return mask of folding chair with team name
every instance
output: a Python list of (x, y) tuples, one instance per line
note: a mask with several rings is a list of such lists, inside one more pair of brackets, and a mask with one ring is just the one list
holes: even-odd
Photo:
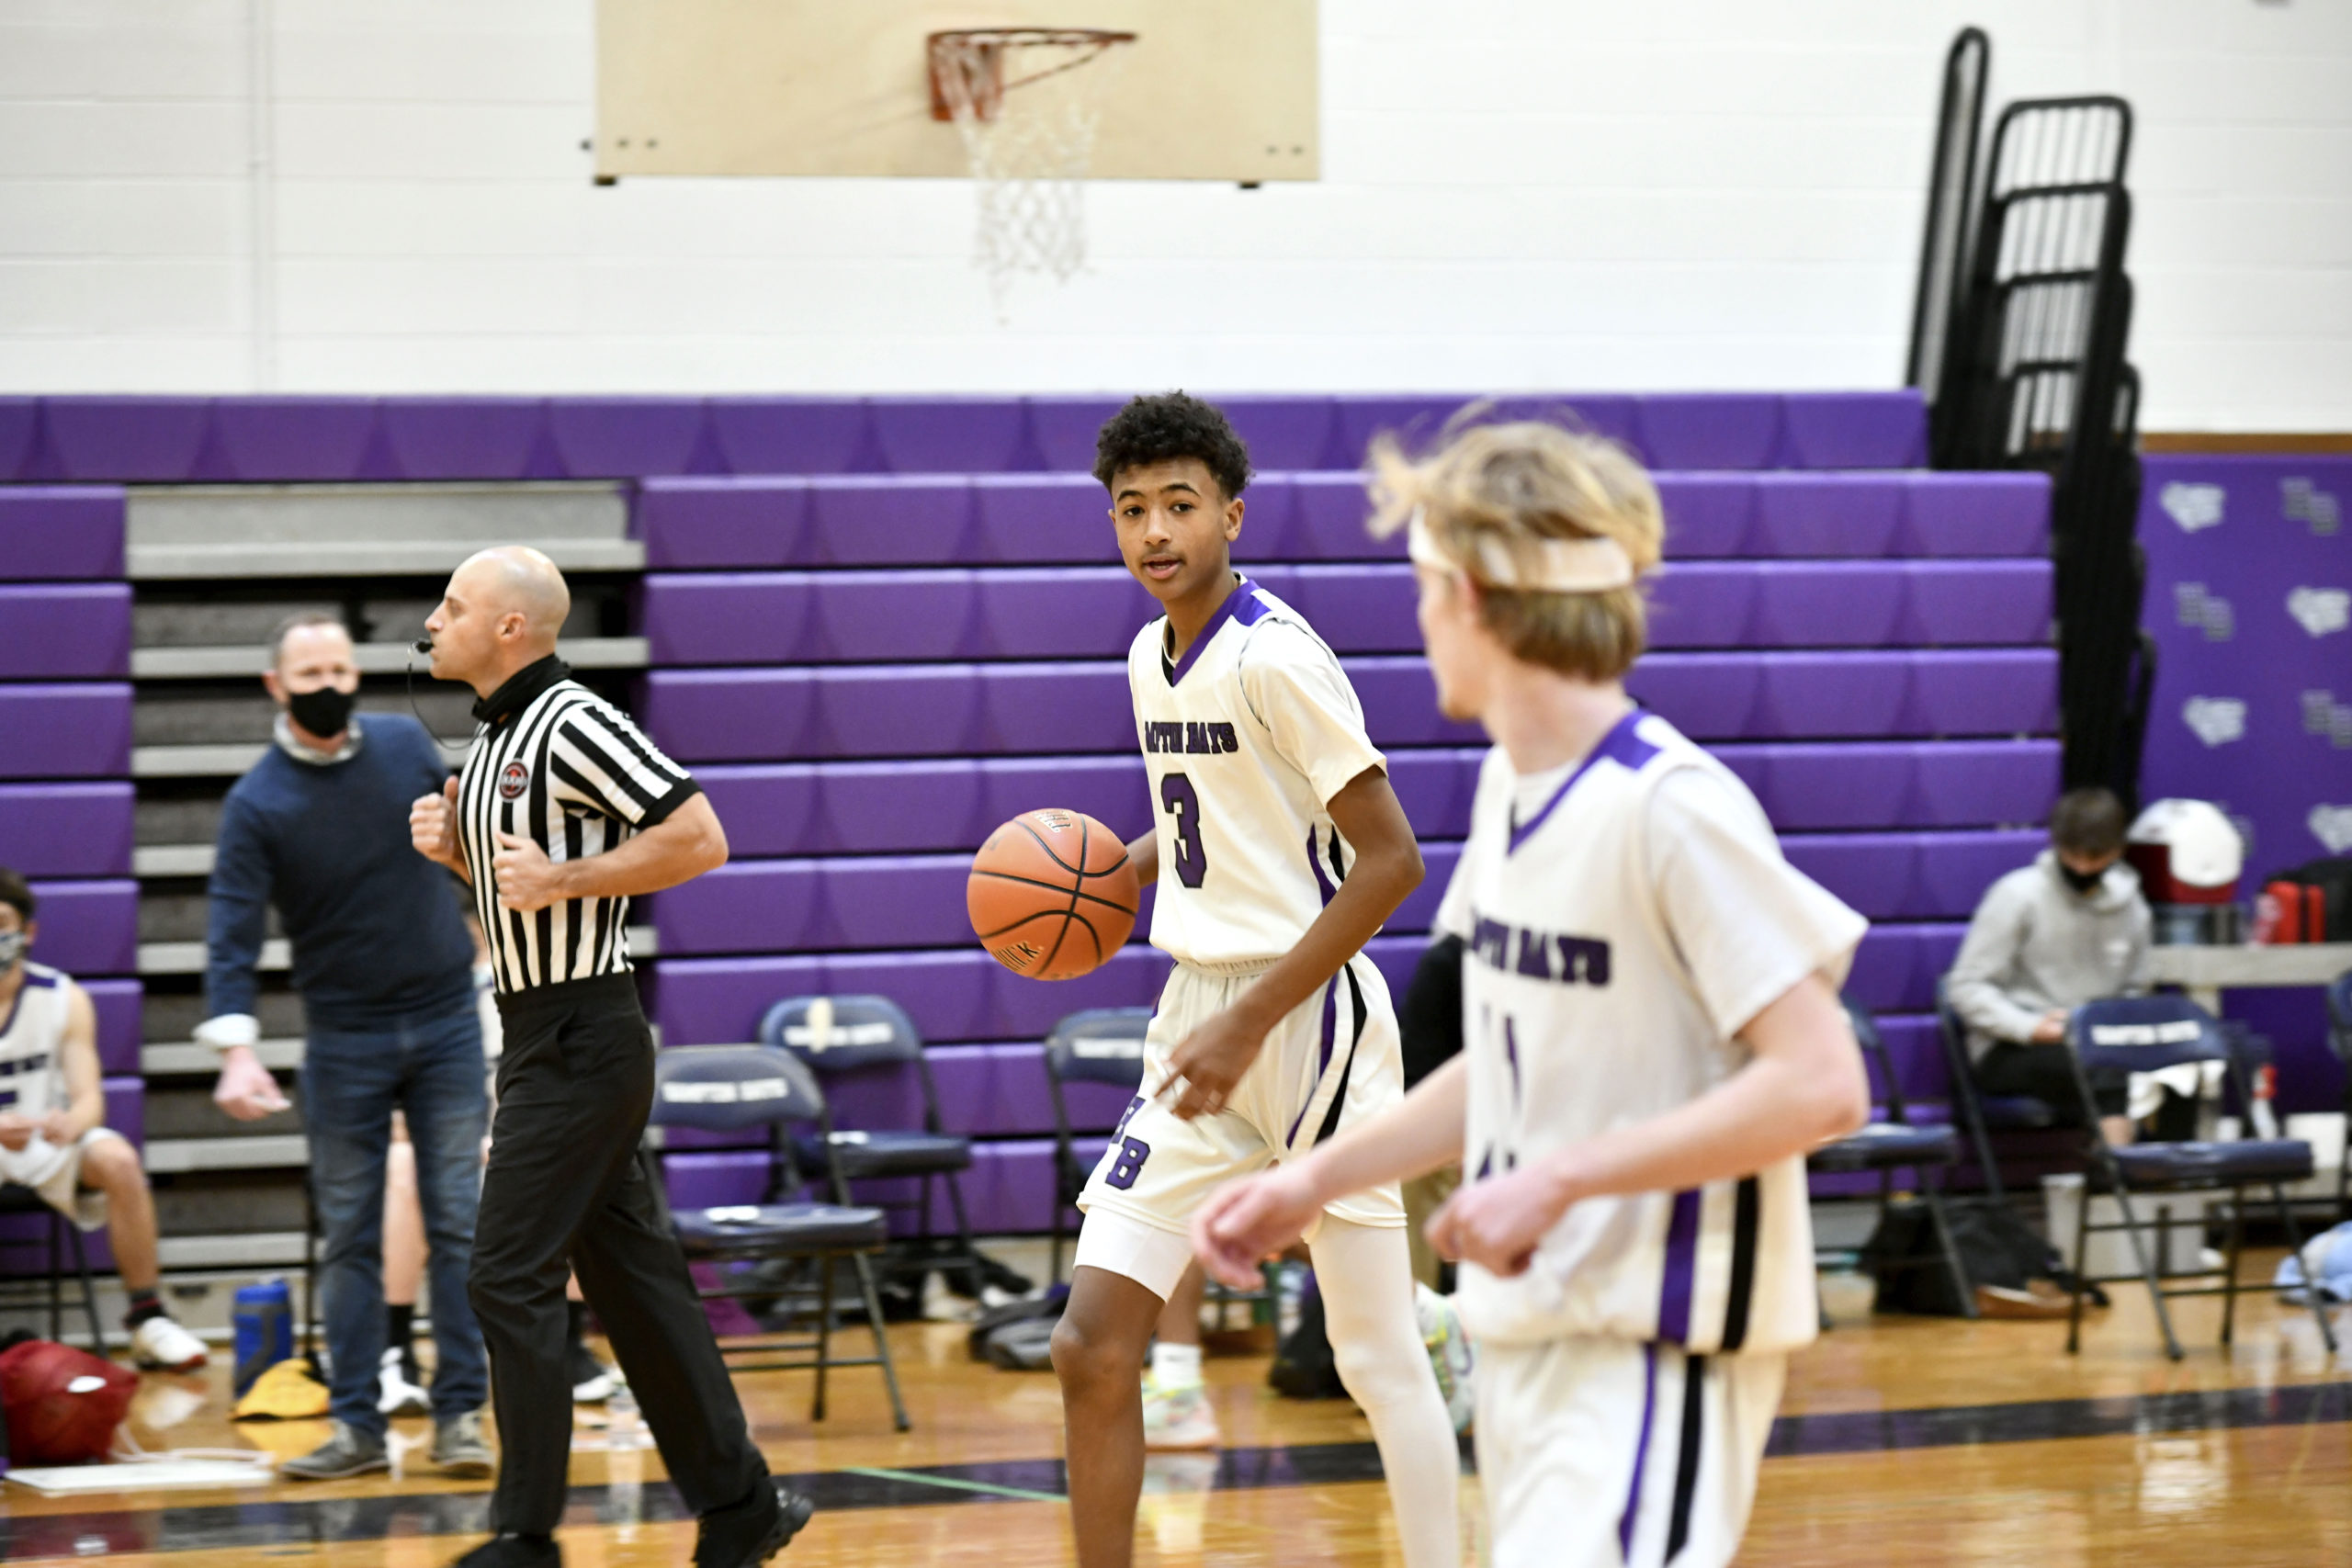
[[(830, 1115), (822, 1091), (809, 1070), (787, 1051), (770, 1045), (673, 1046), (659, 1052), (651, 1124), (725, 1133), (765, 1126), (771, 1134), (772, 1184), (762, 1203), (673, 1210), (673, 1226), (687, 1257), (724, 1264), (770, 1260), (816, 1266), (814, 1291), (788, 1292), (782, 1299), (788, 1308), (806, 1302), (814, 1333), (782, 1333), (722, 1347), (729, 1357), (783, 1353), (786, 1359), (731, 1363), (730, 1371), (814, 1370), (816, 1377), (811, 1420), (824, 1419), (828, 1370), (836, 1367), (874, 1366), (881, 1370), (898, 1431), (910, 1427), (899, 1393), (869, 1260), (888, 1246), (888, 1218), (881, 1210), (811, 1200), (789, 1141), (789, 1128), (811, 1123), (830, 1133)], [(845, 1258), (855, 1271), (875, 1351), (869, 1358), (842, 1358), (831, 1353), (835, 1268)], [(774, 1296), (773, 1283), (703, 1291), (704, 1297)], [(828, 1146), (820, 1142), (834, 1192), (842, 1189)]]
[[(2076, 1236), (2067, 1351), (2077, 1353), (2083, 1295), (2094, 1282), (2144, 1281), (2171, 1359), (2185, 1355), (2166, 1308), (2167, 1299), (2218, 1294), (2225, 1299), (2219, 1342), (2227, 1347), (2233, 1338), (2247, 1187), (2267, 1185), (2290, 1248), (2300, 1253), (2301, 1242), (2284, 1184), (2311, 1177), (2314, 1168), (2312, 1146), (2302, 1140), (2260, 1139), (2228, 1142), (2153, 1142), (2112, 1145), (2095, 1116), (2088, 1130), (2091, 1168)], [(2242, 1105), (2254, 1103), (2245, 1066), (2210, 1014), (2183, 996), (2152, 996), (2106, 999), (2084, 1005), (2071, 1015), (2066, 1043), (2084, 1105), (2095, 1104), (2087, 1072), (2096, 1066), (2145, 1073), (2188, 1064), (2222, 1063)], [(2227, 1192), (2229, 1244), (2219, 1283), (2167, 1285), (2167, 1280), (2210, 1279), (2217, 1270), (2197, 1268), (2170, 1271), (2162, 1267), (2132, 1201), (2133, 1195)], [(2138, 1271), (2092, 1280), (2084, 1272), (2088, 1237), (2093, 1231), (2126, 1235)], [(2332, 1354), (2335, 1344), (2320, 1292), (2312, 1291), (2309, 1303), (2323, 1341)], [(2120, 1219), (2093, 1223), (2090, 1198), (2102, 1190), (2116, 1200)], [(2159, 1235), (2165, 1235), (2165, 1209), (2158, 1204)]]

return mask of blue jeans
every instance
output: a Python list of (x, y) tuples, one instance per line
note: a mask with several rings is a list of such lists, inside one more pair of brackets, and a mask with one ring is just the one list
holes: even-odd
[(487, 1109), (483, 1049), (479, 1015), (470, 1000), (461, 1010), (390, 1032), (311, 1032), (300, 1081), (314, 1201), (324, 1237), (321, 1269), (325, 1334), (331, 1362), (331, 1414), (357, 1431), (381, 1437), (388, 1423), (378, 1408), (379, 1366), (387, 1335), (382, 1274), (382, 1223), (391, 1111), (403, 1111), (415, 1156), (418, 1190), (428, 1247), (431, 1323), (437, 1354), (431, 1391), (435, 1420), (444, 1421), (483, 1406), (489, 1391), (485, 1350), (467, 1292), (478, 1212)]

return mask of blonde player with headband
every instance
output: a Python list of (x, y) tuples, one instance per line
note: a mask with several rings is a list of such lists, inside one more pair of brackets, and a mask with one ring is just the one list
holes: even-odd
[(1428, 656), (1447, 716), (1480, 721), (1497, 743), (1481, 770), (1470, 832), (1438, 923), (1464, 939), (1464, 1050), (1391, 1111), (1344, 1133), (1304, 1159), (1222, 1189), (1196, 1214), (1193, 1244), (1213, 1274), (1238, 1282), (1340, 1194), (1462, 1162), (1469, 1179), (1428, 1224), (1435, 1247), (1463, 1263), (1458, 1306), (1478, 1349), (1477, 1441), (1497, 1568), (1726, 1564), (1737, 1551), (1790, 1352), (1813, 1339), (1817, 1324), (1803, 1155), (1865, 1120), (1868, 1084), (1837, 992), (1866, 923), (1788, 863), (1751, 794), (1721, 763), (1626, 697), (1622, 682), (1645, 643), (1640, 577), (1659, 562), (1662, 526), (1657, 493), (1641, 468), (1610, 443), (1541, 423), (1471, 426), (1418, 466), (1385, 442), (1374, 448), (1380, 531), (1407, 524)]

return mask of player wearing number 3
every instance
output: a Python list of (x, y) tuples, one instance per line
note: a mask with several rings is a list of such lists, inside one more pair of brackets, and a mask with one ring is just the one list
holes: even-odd
[(1343, 1195), (1462, 1161), (1470, 1179), (1429, 1222), (1430, 1240), (1463, 1266), (1458, 1306), (1477, 1348), (1477, 1444), (1496, 1568), (1720, 1568), (1737, 1551), (1790, 1352), (1817, 1331), (1803, 1154), (1864, 1121), (1867, 1083), (1838, 994), (1864, 920), (1788, 864), (1756, 800), (1728, 770), (1624, 695), (1621, 678), (1641, 650), (1645, 620), (1637, 578), (1659, 561), (1661, 524), (1657, 493), (1638, 467), (1610, 444), (1540, 423), (1471, 426), (1419, 466), (1385, 442), (1374, 448), (1379, 528), (1407, 525), (1426, 649), (1446, 714), (1480, 721), (1497, 743), (1482, 769), (1467, 841), (1438, 920), (1464, 941), (1464, 1054), (1422, 1082), (1398, 1110), (1345, 1129), (1302, 1161), (1220, 1190), (1196, 1212), (1193, 1241), (1213, 1273), (1235, 1280)]
[[(1157, 829), (1128, 846), (1142, 882), (1159, 882), (1151, 940), (1177, 960), (1148, 1032), (1143, 1087), (1087, 1185), (1070, 1295), (1051, 1346), (1064, 1396), (1071, 1511), (1080, 1568), (1119, 1568), (1129, 1562), (1145, 1445), (1139, 1376), (1158, 1314), (1191, 1264), (1189, 1222), (1218, 1183), (1295, 1157), (1401, 1100), (1398, 1030), (1380, 975), (1359, 951), (1422, 878), (1421, 858), (1340, 662), (1296, 613), (1233, 571), (1228, 548), (1242, 528), (1248, 452), (1219, 412), (1182, 393), (1135, 400), (1101, 431), (1096, 477), (1107, 486), (1125, 565), (1168, 612), (1141, 630), (1128, 669)], [(1389, 1483), (1406, 1568), (1453, 1568), (1458, 1561), (1455, 1437), (1417, 1328), (1401, 1199), (1394, 1180), (1342, 1195), (1291, 1230), (1307, 1228), (1339, 1371), (1373, 1426)]]

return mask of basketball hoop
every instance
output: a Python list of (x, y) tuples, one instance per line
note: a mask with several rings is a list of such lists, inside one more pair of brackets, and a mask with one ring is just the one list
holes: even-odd
[(927, 39), (933, 118), (954, 122), (962, 139), (979, 197), (974, 264), (986, 274), (1001, 317), (1012, 278), (1020, 271), (1046, 273), (1065, 283), (1082, 265), (1085, 254), (1083, 188), (1110, 72), (1085, 69), (1137, 38), (1136, 33), (1106, 30), (999, 28), (933, 32)]

